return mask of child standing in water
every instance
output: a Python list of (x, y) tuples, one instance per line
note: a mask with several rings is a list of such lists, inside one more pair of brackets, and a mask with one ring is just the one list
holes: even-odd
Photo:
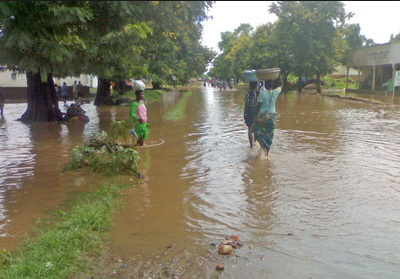
[(149, 126), (147, 122), (147, 111), (146, 107), (144, 103), (144, 90), (138, 90), (135, 92), (136, 100), (131, 103), (130, 113), (129, 117), (132, 124), (133, 129), (131, 129), (131, 133), (138, 139), (137, 145), (142, 146), (144, 145), (144, 140), (148, 138), (149, 130)]

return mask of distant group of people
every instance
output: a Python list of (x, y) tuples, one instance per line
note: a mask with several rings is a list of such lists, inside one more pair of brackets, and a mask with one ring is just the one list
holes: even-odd
[(209, 86), (216, 88), (217, 88), (220, 90), (226, 90), (228, 86), (231, 91), (233, 88), (233, 80), (226, 81), (224, 80), (217, 79), (213, 79), (211, 80), (207, 80), (203, 81), (203, 85), (204, 87)]
[[(74, 83), (72, 87), (73, 100), (77, 102), (78, 98), (82, 98), (83, 96), (83, 86), (79, 80), (79, 83), (77, 83), (77, 81), (74, 81)], [(62, 99), (64, 99), (64, 105), (66, 105), (66, 101), (68, 97), (68, 87), (65, 81), (61, 87), (57, 86), (58, 91), (60, 91)]]
[(259, 84), (255, 81), (249, 83), (249, 92), (245, 95), (244, 121), (248, 128), (248, 137), (251, 149), (255, 141), (259, 142), (267, 157), (268, 156), (272, 143), (276, 122), (276, 110), (275, 105), (278, 97), (282, 90), (283, 81), (280, 76), (277, 80), (267, 80)]

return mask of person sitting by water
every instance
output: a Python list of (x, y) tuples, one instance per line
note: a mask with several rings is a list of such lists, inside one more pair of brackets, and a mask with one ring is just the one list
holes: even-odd
[(144, 145), (144, 140), (149, 138), (149, 125), (147, 121), (147, 111), (146, 107), (144, 103), (144, 90), (136, 90), (135, 94), (137, 99), (131, 103), (129, 118), (132, 125), (133, 129), (131, 129), (131, 133), (137, 138), (137, 145), (142, 146)]
[(83, 122), (89, 121), (89, 120), (88, 116), (85, 115), (86, 111), (81, 108), (80, 104), (72, 104), (69, 106), (67, 106), (67, 111), (63, 119), (63, 121), (69, 122), (73, 117), (77, 117), (80, 121), (85, 121)]
[(277, 98), (282, 90), (282, 86), (283, 82), (281, 76), (275, 80), (266, 80), (264, 84), (266, 90), (262, 90), (259, 95), (258, 102), (255, 114), (255, 120), (253, 124), (251, 129), (254, 134), (254, 139), (258, 142), (265, 152), (266, 156), (268, 156), (270, 148), (272, 144), (276, 122), (276, 110), (275, 106)]
[(248, 137), (251, 149), (253, 146), (253, 134), (251, 130), (251, 127), (254, 121), (256, 109), (257, 107), (257, 101), (259, 93), (257, 89), (257, 85), (258, 85), (257, 81), (254, 81), (249, 83), (249, 92), (246, 94), (245, 99), (244, 116), (245, 124), (247, 125), (248, 129)]

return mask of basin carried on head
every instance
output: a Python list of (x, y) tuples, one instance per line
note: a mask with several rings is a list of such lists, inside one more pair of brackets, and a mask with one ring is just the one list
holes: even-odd
[(256, 76), (258, 80), (273, 80), (278, 78), (280, 74), (280, 68), (268, 68), (266, 69), (262, 69), (256, 70)]
[(258, 80), (256, 74), (256, 70), (245, 70), (243, 76), (244, 74), (244, 77), (245, 81), (250, 82), (255, 82), (253, 81), (257, 82)]
[(135, 80), (133, 83), (133, 88), (136, 92), (136, 90), (140, 90), (144, 91), (145, 89), (145, 83), (141, 80)]

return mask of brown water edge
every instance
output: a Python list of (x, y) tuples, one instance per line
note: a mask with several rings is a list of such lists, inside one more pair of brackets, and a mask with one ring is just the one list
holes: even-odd
[[(399, 139), (396, 135), (399, 128), (398, 111), (369, 105), (287, 93), (278, 98), (278, 123), (270, 160), (264, 160), (258, 156), (258, 150), (249, 150), (242, 115), (244, 92), (232, 91), (223, 92), (210, 88), (203, 88), (189, 99), (186, 120), (174, 122), (160, 120), (159, 126), (165, 130), (159, 131), (166, 142), (161, 148), (148, 149), (141, 154), (146, 166), (147, 177), (144, 183), (127, 194), (125, 208), (118, 213), (110, 242), (110, 256), (102, 260), (105, 266), (95, 278), (202, 278), (338, 278), (373, 278), (377, 276), (392, 277), (400, 268), (400, 260), (393, 245), (397, 240), (400, 207), (399, 170)], [(230, 256), (218, 255), (218, 246), (225, 235), (238, 234), (246, 245)], [(216, 264), (225, 263), (224, 272), (215, 271)]]
[[(0, 124), (0, 221), (0, 249), (12, 250), (18, 247), (19, 243), (25, 238), (25, 234), (29, 235), (35, 219), (48, 217), (50, 212), (64, 207), (64, 202), (74, 198), (75, 193), (91, 191), (104, 183), (111, 183), (109, 178), (96, 174), (85, 172), (67, 172), (63, 171), (72, 154), (72, 149), (75, 145), (101, 129), (108, 130), (113, 119), (118, 114), (114, 108), (101, 107), (97, 108), (88, 104), (83, 105), (91, 120), (87, 125), (78, 122), (74, 122), (67, 125), (62, 125), (58, 123), (35, 123), (27, 124), (17, 121), (26, 108), (26, 104), (6, 104), (5, 118)], [(125, 179), (117, 177), (116, 181)]]
[[(219, 91), (209, 87), (194, 91), (188, 101), (187, 117), (180, 121), (168, 121), (162, 117), (177, 104), (183, 93), (165, 95), (163, 102), (149, 104), (148, 109), (152, 128), (148, 144), (154, 143), (160, 138), (166, 141), (162, 145), (138, 150), (142, 158), (140, 167), (146, 178), (142, 184), (127, 191), (124, 208), (117, 215), (110, 241), (110, 255), (102, 260), (106, 265), (95, 278), (196, 278), (306, 278), (311, 277), (338, 278), (358, 278), (395, 277), (399, 268), (398, 245), (400, 206), (399, 171), (399, 114), (398, 110), (311, 96), (284, 94), (278, 98), (278, 123), (270, 160), (259, 159), (257, 149), (250, 150), (242, 117), (244, 91)], [(81, 174), (68, 175), (59, 173), (59, 168), (71, 153), (69, 147), (94, 131), (108, 128), (113, 120), (127, 119), (128, 107), (96, 108), (85, 106), (92, 120), (84, 127), (63, 127), (55, 136), (46, 129), (33, 128), (32, 135), (6, 117), (6, 125), (0, 125), (1, 139), (8, 138), (0, 151), (8, 160), (1, 160), (0, 177), (7, 187), (1, 194), (1, 212), (7, 219), (14, 203), (17, 216), (1, 232), (9, 233), (19, 218), (24, 218), (24, 214), (18, 215), (21, 211), (35, 217), (57, 200), (61, 203), (75, 187), (73, 182), (87, 177)], [(238, 234), (245, 245), (231, 256), (218, 255), (216, 247), (225, 235)], [(23, 201), (30, 199), (40, 202), (31, 213)], [(214, 266), (219, 263), (225, 263), (224, 272), (217, 272)], [(49, 181), (68, 186), (50, 187)], [(92, 179), (93, 187), (101, 181)], [(14, 196), (3, 193), (18, 192)], [(16, 238), (5, 236), (10, 242)]]
[[(81, 105), (90, 118), (90, 122), (86, 124), (75, 122), (65, 125), (57, 123), (35, 123), (27, 124), (16, 120), (26, 111), (26, 103), (7, 103), (5, 109), (5, 118), (0, 120), (0, 249), (13, 250), (25, 239), (25, 235), (30, 234), (32, 226), (37, 218), (46, 218), (50, 212), (63, 207), (65, 202), (74, 198), (75, 193), (91, 191), (97, 187), (113, 181), (124, 181), (124, 177), (115, 177), (112, 181), (102, 175), (85, 172), (64, 172), (63, 169), (71, 157), (73, 147), (87, 138), (92, 134), (101, 130), (109, 131), (112, 122), (116, 120), (128, 120), (129, 107), (96, 107), (91, 104)], [(152, 117), (155, 122), (161, 110), (170, 108), (181, 96), (180, 92), (170, 93), (163, 98), (162, 106), (159, 102), (156, 109), (152, 111)], [(151, 138), (146, 144), (162, 144), (159, 138)], [(60, 108), (65, 111), (61, 101)]]

